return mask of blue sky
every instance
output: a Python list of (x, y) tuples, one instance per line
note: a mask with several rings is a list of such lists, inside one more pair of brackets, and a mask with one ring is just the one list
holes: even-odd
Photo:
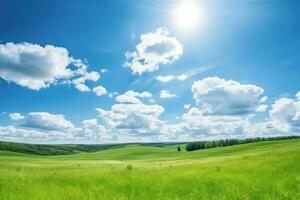
[[(299, 134), (300, 130), (300, 36), (300, 2), (294, 1), (200, 1), (125, 1), (118, 0), (102, 1), (5, 1), (0, 2), (0, 139), (5, 140), (48, 143), (92, 143), (154, 141), (171, 141), (234, 137), (245, 137), (293, 134)], [(179, 12), (185, 5), (189, 5), (183, 13)], [(196, 19), (190, 15), (194, 12)]]

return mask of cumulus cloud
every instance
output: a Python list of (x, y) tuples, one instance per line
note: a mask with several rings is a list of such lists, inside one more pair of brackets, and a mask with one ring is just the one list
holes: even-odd
[(82, 123), (83, 127), (86, 128), (96, 126), (98, 124), (97, 119), (86, 119), (88, 120), (83, 120)]
[(108, 127), (116, 129), (127, 129), (129, 134), (136, 134), (141, 136), (146, 135), (152, 134), (154, 135), (159, 133), (160, 124), (162, 124), (162, 121), (158, 119), (158, 118), (164, 110), (161, 106), (155, 104), (153, 105), (148, 105), (141, 103), (136, 104), (114, 104), (110, 110), (97, 109), (99, 116), (105, 123)]
[(98, 96), (101, 96), (106, 94), (107, 93), (106, 89), (102, 86), (98, 86), (93, 88), (93, 92)]
[(24, 116), (19, 113), (13, 113), (9, 114), (10, 119), (14, 121), (18, 121), (24, 119)]
[(176, 76), (174, 75), (164, 75), (166, 76), (160, 75), (155, 78), (155, 79), (161, 82), (165, 82), (163, 83), (169, 82), (176, 79), (180, 81), (183, 81), (187, 79), (188, 77), (189, 76), (185, 74), (181, 74)]
[(176, 76), (172, 75), (168, 75), (164, 76), (160, 75), (155, 78), (155, 79), (161, 82), (168, 82), (176, 78)]
[(264, 112), (267, 107), (266, 102), (267, 98), (263, 96), (264, 89), (255, 85), (247, 84), (242, 84), (238, 82), (231, 80), (227, 80), (216, 77), (209, 77), (204, 79), (194, 82), (192, 86), (193, 97), (196, 101), (197, 106), (201, 109), (204, 114), (209, 115), (243, 115), (252, 114), (258, 112)]
[(172, 137), (180, 137), (180, 135), (186, 135), (193, 138), (198, 137), (208, 138), (211, 137), (242, 137), (248, 135), (257, 136), (257, 135), (266, 133), (267, 124), (253, 124), (250, 119), (255, 116), (256, 113), (265, 111), (266, 107), (265, 103), (267, 98), (263, 96), (263, 89), (255, 85), (245, 84), (230, 80), (226, 80), (216, 77), (210, 77), (194, 82), (191, 88), (196, 107), (192, 107), (189, 103), (183, 106), (189, 110), (181, 116), (181, 121), (178, 123), (165, 126), (165, 135)]
[(183, 54), (183, 50), (182, 45), (178, 42), (176, 38), (169, 36), (169, 32), (166, 27), (162, 27), (153, 32), (152, 32), (141, 35), (140, 39), (140, 43), (136, 46), (136, 50), (132, 52), (126, 52), (125, 57), (126, 57), (126, 61), (124, 65), (126, 67), (130, 67), (134, 74), (141, 74), (145, 72), (151, 72), (159, 69), (161, 65), (169, 64), (173, 62), (179, 58)]
[(15, 140), (17, 141), (21, 139), (21, 141), (30, 141), (28, 142), (36, 141), (41, 142), (41, 140), (45, 140), (44, 141), (50, 142), (56, 138), (65, 138), (63, 139), (69, 138), (69, 135), (65, 133), (56, 131), (43, 131), (36, 129), (31, 129), (23, 128), (12, 126), (0, 126), (0, 135), (1, 139), (10, 139)]
[(130, 90), (128, 91), (123, 94), (116, 97), (116, 101), (120, 103), (141, 103), (140, 98), (148, 98), (152, 96), (152, 94), (151, 93), (146, 91), (142, 92), (141, 93)]
[(80, 91), (89, 91), (89, 87), (84, 84), (86, 80), (97, 81), (100, 77), (99, 72), (87, 72), (87, 65), (83, 63), (80, 59), (75, 59), (69, 55), (68, 51), (66, 48), (49, 45), (42, 46), (37, 44), (27, 43), (7, 43), (5, 44), (0, 44), (0, 77), (9, 82), (13, 82), (21, 86), (34, 90), (38, 90), (49, 87), (51, 85), (58, 83), (68, 83), (72, 82)]
[(87, 143), (91, 142), (94, 143), (105, 143), (111, 141), (114, 136), (113, 133), (108, 134), (107, 128), (98, 123), (97, 119), (87, 119), (82, 121), (82, 125), (79, 127), (75, 127), (75, 125), (64, 117), (64, 115), (58, 114), (52, 114), (45, 112), (32, 112), (24, 116), (26, 121), (24, 123), (6, 126), (0, 126), (0, 139), (19, 141), (26, 142), (49, 143), (55, 142), (56, 143)]
[(75, 138), (75, 136), (80, 129), (76, 128), (71, 122), (65, 119), (64, 115), (56, 114), (52, 114), (45, 112), (31, 112), (21, 117), (26, 121), (23, 123), (6, 126), (0, 126), (0, 138), (5, 139), (17, 141), (22, 141), (35, 142), (42, 143), (55, 142), (59, 141), (64, 143), (69, 142)]
[(270, 126), (271, 126), (278, 131), (285, 133), (300, 133), (300, 100), (299, 96), (299, 92), (296, 94), (294, 99), (288, 98), (281, 98), (277, 100), (273, 103), (271, 107), (272, 107), (269, 113), (270, 121)]
[(167, 90), (161, 90), (160, 93), (160, 98), (162, 98), (163, 99), (176, 97), (176, 95)]
[(107, 134), (107, 129), (102, 125), (98, 123), (97, 119), (88, 119), (82, 121), (82, 130), (79, 135), (80, 136), (84, 139), (89, 140), (104, 140), (111, 139), (112, 137), (112, 135)]
[(77, 84), (76, 83), (75, 88), (82, 92), (86, 92), (90, 91), (90, 88), (84, 84), (80, 83), (81, 84)]
[(30, 112), (32, 113), (28, 113), (25, 123), (23, 125), (24, 127), (40, 129), (41, 130), (52, 130), (63, 131), (68, 130), (76, 128), (75, 127), (72, 122), (69, 121), (65, 119), (64, 115), (58, 114), (52, 114), (45, 112)]
[(164, 107), (151, 101), (152, 94), (147, 91), (138, 92), (131, 90), (127, 91), (122, 94), (115, 97), (116, 102), (108, 109), (97, 108), (98, 118), (82, 120), (81, 126), (77, 127), (63, 115), (44, 112), (33, 112), (19, 116), (18, 113), (11, 113), (10, 117), (22, 118), (23, 122), (16, 123), (12, 126), (0, 126), (0, 139), (7, 139), (24, 138), (33, 141), (74, 141), (99, 143), (115, 141), (144, 141), (144, 139), (159, 140), (171, 140), (176, 141), (180, 140), (211, 139), (230, 137), (242, 137), (273, 136), (285, 134), (300, 134), (300, 103), (299, 92), (292, 98), (282, 98), (278, 99), (273, 103), (269, 112), (269, 116), (263, 121), (258, 122), (253, 119), (257, 113), (265, 111), (267, 98), (263, 94), (263, 88), (250, 84), (242, 84), (235, 81), (222, 79), (217, 77), (210, 77), (194, 82), (191, 88), (195, 102), (191, 104), (184, 104), (185, 111), (180, 118), (176, 117), (176, 123), (170, 124), (160, 118), (165, 111)]
[(86, 81), (90, 81), (95, 82), (99, 80), (101, 76), (100, 75), (98, 72), (92, 71), (90, 72), (86, 72), (80, 77), (73, 80), (72, 81), (72, 82), (78, 90), (83, 92), (90, 91), (92, 90), (86, 85), (85, 84)]
[(184, 74), (180, 74), (182, 75), (178, 75), (177, 78), (178, 80), (183, 81), (187, 79), (188, 77), (188, 75)]
[(148, 105), (142, 102), (141, 98), (151, 97), (151, 93), (147, 92), (142, 92), (140, 93), (130, 90), (121, 95), (117, 96), (115, 101), (119, 102), (113, 105), (110, 110), (105, 110), (100, 108), (96, 109), (98, 112), (101, 120), (109, 129), (113, 129), (117, 132), (123, 131), (127, 131), (127, 134), (143, 136), (151, 134), (158, 134), (160, 126), (164, 123), (159, 119), (160, 115), (164, 112), (164, 108), (161, 106), (156, 104)]
[(241, 134), (245, 131), (243, 130), (249, 119), (238, 116), (233, 115), (227, 116), (205, 115), (204, 115), (202, 111), (198, 108), (194, 107), (191, 107), (188, 112), (182, 115), (182, 125), (181, 130), (185, 131), (194, 136), (201, 135), (211, 135), (209, 134), (218, 135), (234, 135)]
[(295, 95), (298, 100), (300, 100), (300, 92), (297, 92), (296, 95)]
[(56, 47), (51, 45), (47, 45), (44, 47), (36, 44), (26, 43), (15, 44), (13, 43), (8, 43), (6, 44), (0, 44), (0, 76), (9, 82), (11, 81), (16, 83), (22, 86), (27, 87), (31, 89), (38, 90), (46, 87), (53, 83), (58, 79), (63, 78), (71, 77), (74, 72), (66, 67), (74, 61), (69, 55), (67, 49), (60, 47)]
[(192, 106), (189, 104), (185, 104), (184, 107), (186, 109), (188, 109)]

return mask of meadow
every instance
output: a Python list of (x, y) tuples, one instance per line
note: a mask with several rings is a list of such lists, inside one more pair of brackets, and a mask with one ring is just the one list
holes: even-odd
[(187, 152), (183, 144), (180, 152), (177, 151), (177, 145), (155, 146), (148, 146), (136, 144), (126, 145), (119, 148), (113, 148), (92, 152), (78, 152), (74, 154), (49, 156), (37, 155), (5, 151), (0, 151), (0, 199), (6, 200), (15, 199), (41, 199), (45, 200), (62, 199), (66, 200), (103, 199), (203, 199), (214, 199), (218, 200), (227, 199), (300, 199), (300, 139), (291, 139), (289, 140), (265, 141), (246, 144)]

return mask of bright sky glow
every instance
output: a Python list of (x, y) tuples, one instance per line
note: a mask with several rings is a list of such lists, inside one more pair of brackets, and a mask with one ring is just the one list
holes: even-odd
[(200, 10), (198, 6), (197, 2), (193, 1), (183, 1), (179, 3), (178, 4), (173, 11), (174, 17), (174, 21), (176, 25), (177, 23), (178, 28), (184, 30), (189, 31), (194, 29), (198, 26), (201, 19), (200, 18)]

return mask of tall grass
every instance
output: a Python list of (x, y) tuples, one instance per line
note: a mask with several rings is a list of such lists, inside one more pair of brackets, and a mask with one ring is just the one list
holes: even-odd
[(189, 152), (177, 152), (176, 145), (162, 148), (134, 145), (130, 145), (123, 148), (113, 149), (92, 153), (83, 153), (70, 155), (46, 157), (6, 152), (0, 152), (0, 199), (6, 200), (15, 199), (64, 199), (68, 200), (79, 199), (183, 199), (285, 199), (300, 199), (300, 140), (290, 140), (255, 143)]

